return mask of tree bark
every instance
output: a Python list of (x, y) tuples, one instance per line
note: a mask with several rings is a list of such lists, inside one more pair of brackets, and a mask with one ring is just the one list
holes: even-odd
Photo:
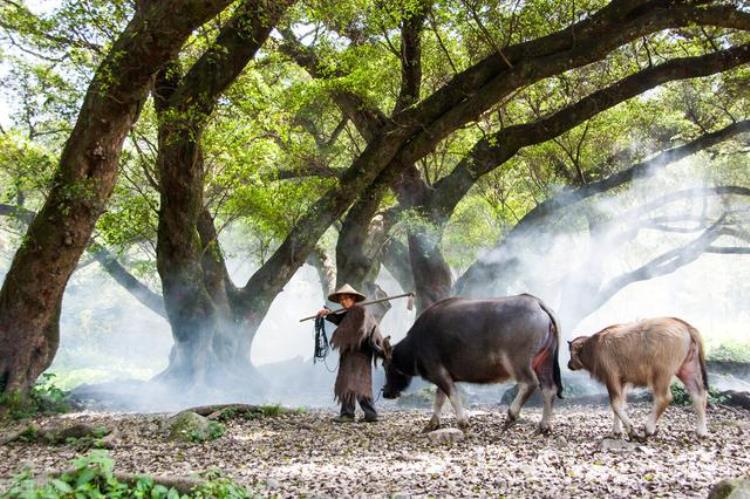
[(118, 161), (125, 136), (136, 119), (147, 95), (152, 77), (159, 67), (174, 56), (193, 30), (218, 13), (231, 2), (225, 0), (151, 2), (134, 16), (96, 72), (85, 97), (75, 126), (63, 150), (50, 192), (38, 216), (34, 218), (6, 276), (0, 295), (0, 390), (26, 392), (41, 372), (49, 366), (56, 349), (59, 312), (65, 286), (89, 240), (96, 221), (103, 210), (115, 183)]

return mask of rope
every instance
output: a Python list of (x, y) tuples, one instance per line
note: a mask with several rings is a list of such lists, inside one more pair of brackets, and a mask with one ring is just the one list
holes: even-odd
[(330, 352), (330, 344), (327, 337), (325, 326), (325, 316), (319, 316), (315, 318), (315, 339), (314, 362), (315, 364), (318, 360), (322, 360), (327, 371), (332, 373), (338, 371), (339, 363), (332, 369), (327, 362), (327, 357)]
[(327, 362), (327, 359), (324, 359), (323, 363), (327, 371), (332, 373), (337, 372), (340, 364), (340, 360), (333, 369), (330, 368)]
[(314, 361), (315, 364), (318, 360), (325, 360), (330, 350), (330, 347), (325, 328), (325, 319), (322, 315), (315, 318), (315, 338)]

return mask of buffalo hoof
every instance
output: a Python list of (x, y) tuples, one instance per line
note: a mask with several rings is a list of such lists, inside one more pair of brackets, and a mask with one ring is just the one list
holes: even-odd
[(658, 428), (649, 428), (647, 425), (644, 431), (644, 433), (646, 437), (650, 437), (656, 435), (658, 432)]
[(469, 434), (470, 432), (470, 428), (468, 420), (459, 420), (457, 424), (458, 428), (465, 434)]
[(428, 433), (436, 430), (440, 428), (440, 422), (437, 418), (432, 418), (422, 430), (422, 433)]
[(638, 442), (642, 443), (646, 442), (648, 437), (644, 434), (642, 435), (637, 432), (633, 429), (628, 432), (628, 436), (629, 440)]
[(552, 432), (552, 430), (550, 426), (543, 426), (539, 425), (535, 431), (535, 435), (549, 436)]
[(502, 427), (503, 432), (507, 431), (517, 423), (517, 419), (512, 418), (508, 417)]

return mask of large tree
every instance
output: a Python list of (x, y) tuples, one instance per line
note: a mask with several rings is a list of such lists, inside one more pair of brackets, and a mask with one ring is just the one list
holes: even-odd
[(225, 8), (229, 1), (176, 1), (139, 2), (136, 13), (103, 60), (89, 86), (74, 127), (65, 145), (50, 189), (44, 204), (30, 226), (5, 278), (0, 295), (0, 387), (5, 392), (26, 390), (51, 363), (59, 342), (59, 318), (65, 286), (89, 240), (97, 219), (104, 209), (114, 186), (121, 148), (126, 135), (137, 118), (147, 96), (153, 76), (160, 66), (173, 57), (195, 29)]
[(212, 47), (182, 76), (175, 65), (165, 66), (156, 81), (155, 102), (159, 117), (158, 150), (157, 160), (160, 196), (157, 253), (157, 263), (167, 312), (175, 342), (170, 358), (170, 366), (161, 379), (193, 384), (240, 383), (251, 375), (249, 353), (253, 336), (273, 297), (244, 292), (234, 286), (225, 265), (213, 219), (204, 203), (205, 172), (201, 144), (203, 132), (218, 100), (264, 43), (273, 28), (292, 1), (268, 3), (249, 0), (241, 4), (231, 19), (223, 26)]

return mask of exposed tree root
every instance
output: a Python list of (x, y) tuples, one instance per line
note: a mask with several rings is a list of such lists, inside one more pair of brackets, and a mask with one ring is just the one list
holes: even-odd
[(237, 415), (245, 415), (247, 414), (258, 415), (263, 413), (263, 409), (261, 406), (235, 403), (237, 404), (219, 404), (194, 407), (186, 410), (187, 411), (194, 412), (209, 419), (219, 419), (223, 417), (227, 417), (228, 414)]

